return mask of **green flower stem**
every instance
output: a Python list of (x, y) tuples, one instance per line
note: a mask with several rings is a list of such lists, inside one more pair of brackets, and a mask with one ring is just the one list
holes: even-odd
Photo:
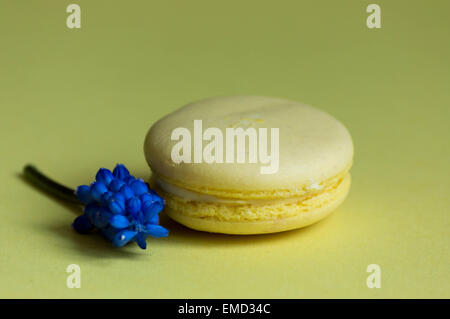
[(62, 200), (76, 204), (80, 205), (81, 203), (76, 196), (74, 190), (60, 184), (52, 180), (41, 173), (38, 169), (31, 165), (26, 165), (23, 170), (24, 178), (40, 189)]

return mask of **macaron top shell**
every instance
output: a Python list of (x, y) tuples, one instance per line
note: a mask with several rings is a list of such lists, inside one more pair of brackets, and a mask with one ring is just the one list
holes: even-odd
[[(273, 192), (274, 190), (287, 191), (292, 195), (346, 173), (351, 166), (353, 155), (353, 144), (350, 134), (342, 124), (330, 115), (316, 108), (298, 102), (277, 98), (258, 96), (233, 96), (207, 99), (191, 103), (162, 118), (151, 127), (145, 139), (144, 150), (146, 159), (155, 175), (166, 182), (184, 189), (210, 194), (226, 193), (228, 197), (238, 197), (242, 194)], [(270, 165), (259, 162), (248, 163), (248, 138), (246, 142), (246, 163), (194, 163), (175, 163), (171, 156), (173, 146), (179, 141), (170, 139), (174, 129), (184, 127), (191, 132), (191, 144), (194, 144), (194, 120), (202, 120), (203, 133), (207, 128), (219, 128), (223, 133), (223, 143), (226, 144), (226, 128), (260, 128), (268, 128), (268, 143), (267, 150), (270, 155), (270, 142), (271, 128), (279, 128), (279, 168), (274, 174), (261, 174), (261, 167)], [(210, 142), (203, 140), (203, 148)]]

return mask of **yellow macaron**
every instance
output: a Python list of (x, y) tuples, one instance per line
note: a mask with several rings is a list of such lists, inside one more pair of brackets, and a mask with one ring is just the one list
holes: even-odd
[(342, 124), (330, 115), (318, 109), (298, 102), (276, 98), (257, 96), (232, 96), (207, 99), (189, 104), (166, 116), (154, 124), (147, 134), (144, 145), (145, 157), (153, 173), (151, 183), (166, 202), (165, 212), (174, 220), (186, 226), (197, 230), (230, 234), (256, 234), (280, 232), (307, 226), (325, 217), (344, 201), (350, 187), (350, 169), (353, 157), (353, 144), (350, 134)]

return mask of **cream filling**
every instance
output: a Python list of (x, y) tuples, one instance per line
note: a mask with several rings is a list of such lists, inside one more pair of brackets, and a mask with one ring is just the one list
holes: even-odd
[[(191, 201), (196, 202), (206, 202), (219, 203), (233, 205), (243, 205), (247, 204), (256, 205), (268, 205), (273, 204), (294, 203), (305, 200), (322, 192), (317, 192), (317, 190), (322, 190), (322, 187), (318, 187), (316, 183), (312, 183), (311, 187), (306, 188), (312, 191), (302, 196), (295, 196), (287, 198), (267, 199), (254, 199), (250, 200), (228, 199), (218, 197), (211, 195), (198, 193), (196, 192), (184, 189), (166, 182), (160, 179), (155, 177), (154, 182), (158, 188), (164, 192), (182, 199), (187, 202)], [(313, 192), (314, 189), (316, 192)]]

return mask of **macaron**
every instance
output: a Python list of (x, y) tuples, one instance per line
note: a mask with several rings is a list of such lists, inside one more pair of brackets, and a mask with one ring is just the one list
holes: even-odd
[(188, 104), (159, 120), (149, 129), (144, 142), (145, 157), (152, 171), (151, 184), (166, 201), (164, 212), (172, 219), (192, 229), (209, 232), (231, 234), (259, 234), (281, 232), (308, 226), (326, 217), (344, 201), (350, 189), (351, 179), (349, 171), (353, 160), (353, 145), (351, 137), (345, 126), (328, 113), (296, 101), (262, 96), (231, 96), (206, 99)]

